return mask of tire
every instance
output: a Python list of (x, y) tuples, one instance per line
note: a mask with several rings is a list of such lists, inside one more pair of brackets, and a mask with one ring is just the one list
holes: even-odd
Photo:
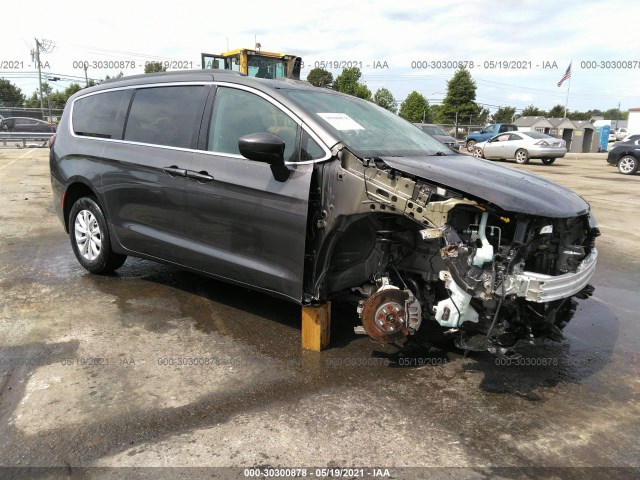
[(122, 265), (127, 257), (112, 251), (110, 241), (109, 233), (104, 215), (100, 207), (94, 198), (82, 197), (75, 202), (71, 210), (69, 218), (69, 235), (73, 251), (79, 263), (88, 271), (95, 274), (111, 273)]
[(520, 149), (516, 151), (515, 155), (515, 159), (516, 163), (520, 164), (524, 164), (528, 163), (530, 158), (528, 152), (524, 149)]
[(619, 159), (617, 166), (620, 173), (626, 175), (630, 175), (635, 174), (638, 170), (639, 166), (638, 161), (634, 156), (630, 155), (626, 155)]
[(478, 158), (484, 158), (482, 149), (480, 148), (475, 148), (473, 151), (473, 157)]
[(550, 165), (554, 163), (556, 159), (554, 158), (542, 158), (542, 163), (546, 165)]
[(468, 140), (466, 144), (466, 148), (468, 152), (473, 152), (474, 150), (474, 148), (477, 142), (474, 140)]

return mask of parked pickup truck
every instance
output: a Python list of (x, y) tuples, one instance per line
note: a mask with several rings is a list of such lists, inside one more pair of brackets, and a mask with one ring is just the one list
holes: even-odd
[(466, 148), (469, 152), (473, 152), (476, 143), (483, 142), (500, 133), (519, 130), (517, 126), (513, 124), (496, 123), (487, 125), (479, 132), (472, 132), (467, 135), (465, 143)]

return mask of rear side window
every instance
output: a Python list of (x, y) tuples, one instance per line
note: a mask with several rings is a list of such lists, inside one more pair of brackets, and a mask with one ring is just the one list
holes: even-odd
[(186, 148), (191, 148), (197, 136), (203, 110), (207, 87), (201, 86), (174, 86), (166, 87), (143, 88), (136, 91), (126, 123), (124, 140), (159, 145), (163, 145)]
[(124, 121), (132, 92), (131, 90), (120, 90), (101, 93), (96, 94), (76, 100), (73, 106), (72, 122), (75, 135), (103, 138), (121, 139), (124, 125)]

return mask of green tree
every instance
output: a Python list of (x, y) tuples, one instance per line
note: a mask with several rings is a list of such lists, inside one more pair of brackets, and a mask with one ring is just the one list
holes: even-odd
[(428, 117), (425, 117), (430, 119), (430, 121), (435, 121), (435, 119), (438, 119), (440, 115), (441, 105), (429, 104), (429, 112), (430, 112)]
[(158, 61), (156, 62), (152, 62), (146, 63), (144, 70), (144, 73), (149, 73), (164, 72), (166, 71), (166, 67), (162, 64), (163, 63)]
[(616, 108), (611, 108), (613, 109), (609, 109), (602, 113), (605, 119), (618, 120), (627, 120), (628, 118), (628, 112), (621, 112), (620, 109)]
[(423, 95), (416, 91), (412, 91), (402, 103), (400, 107), (399, 114), (402, 118), (414, 123), (424, 122), (425, 123), (431, 123), (433, 118), (429, 117), (431, 113), (427, 99)]
[(308, 82), (317, 87), (329, 87), (333, 82), (333, 77), (332, 73), (322, 68), (313, 68), (307, 76), (307, 82)]
[(480, 107), (475, 103), (476, 95), (476, 84), (468, 70), (461, 67), (448, 82), (447, 94), (440, 109), (438, 119), (440, 123), (452, 123), (457, 118), (459, 123), (471, 120), (471, 123), (477, 121), (477, 117), (480, 112)]
[(79, 86), (81, 85), (77, 83), (71, 83), (64, 91), (64, 95), (65, 95), (67, 99), (74, 94), (81, 90), (83, 87)]
[(373, 98), (375, 103), (380, 106), (394, 113), (396, 113), (397, 108), (395, 99), (391, 92), (388, 89), (381, 87), (375, 93)]
[(7, 107), (20, 107), (24, 104), (26, 99), (20, 88), (14, 85), (9, 81), (4, 79), (0, 79), (0, 106)]
[[(105, 76), (105, 81), (111, 79), (118, 79), (124, 77), (124, 74), (121, 70), (119, 73), (112, 77), (111, 77), (108, 75)], [(145, 73), (152, 73), (146, 71), (146, 67), (149, 65), (146, 65), (145, 68)], [(158, 70), (161, 71), (166, 71), (166, 69), (164, 70)], [(159, 63), (158, 61), (157, 63)]]
[[(532, 105), (528, 105), (522, 112), (522, 116), (546, 116), (546, 112)], [(560, 115), (561, 117), (564, 115)]]
[[(43, 105), (45, 109), (59, 110), (63, 109), (68, 99), (74, 94), (84, 88), (77, 83), (72, 83), (62, 91), (57, 90), (53, 93), (51, 85), (47, 83), (43, 83)], [(36, 90), (25, 102), (25, 106), (32, 108), (40, 108), (40, 103), (38, 91)]]
[(505, 107), (499, 107), (497, 111), (492, 115), (492, 117), (495, 123), (511, 123), (516, 111), (516, 107), (503, 106)]
[(63, 109), (66, 103), (71, 96), (83, 88), (77, 83), (71, 83), (65, 90), (61, 91), (57, 91), (49, 94), (47, 98), (45, 98), (45, 107), (55, 109)]
[(368, 100), (371, 100), (371, 92), (366, 85), (359, 82), (361, 75), (360, 69), (356, 67), (352, 67), (343, 69), (342, 73), (334, 80), (334, 89), (340, 92), (344, 93)]
[(567, 113), (567, 117), (572, 120), (589, 120), (591, 119), (593, 115), (589, 111), (585, 112), (575, 111), (568, 111)]
[(478, 114), (474, 119), (475, 123), (481, 124), (483, 125), (487, 123), (490, 115), (490, 111), (486, 108), (480, 108), (480, 110)]
[(547, 114), (547, 116), (551, 118), (555, 118), (564, 117), (565, 113), (565, 107), (562, 105), (558, 104), (551, 108)]
[[(39, 89), (36, 89), (29, 98), (27, 98), (25, 102), (25, 106), (31, 108), (39, 108), (40, 104)], [(44, 108), (48, 108), (48, 97), (52, 92), (52, 88), (47, 82), (43, 82), (42, 84), (43, 104)]]
[(45, 108), (58, 109), (63, 109), (65, 105), (68, 98), (63, 92), (57, 91), (52, 93), (46, 98), (44, 104)]

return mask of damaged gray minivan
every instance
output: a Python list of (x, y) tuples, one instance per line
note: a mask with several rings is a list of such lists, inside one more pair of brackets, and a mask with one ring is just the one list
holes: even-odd
[(107, 82), (78, 92), (67, 103), (49, 156), (55, 209), (69, 235), (76, 258), (88, 271), (100, 274), (118, 269), (129, 255), (159, 261), (279, 296), (303, 305), (318, 304), (349, 291), (360, 297), (356, 307), (365, 333), (382, 342), (397, 342), (417, 332), (428, 321), (453, 335), (459, 348), (507, 354), (521, 345), (562, 338), (561, 330), (576, 311), (575, 299), (589, 296), (598, 253), (593, 242), (600, 233), (587, 203), (572, 191), (533, 175), (471, 157), (459, 155), (408, 122), (370, 102), (297, 81), (250, 78), (234, 72), (211, 70), (135, 76)]

